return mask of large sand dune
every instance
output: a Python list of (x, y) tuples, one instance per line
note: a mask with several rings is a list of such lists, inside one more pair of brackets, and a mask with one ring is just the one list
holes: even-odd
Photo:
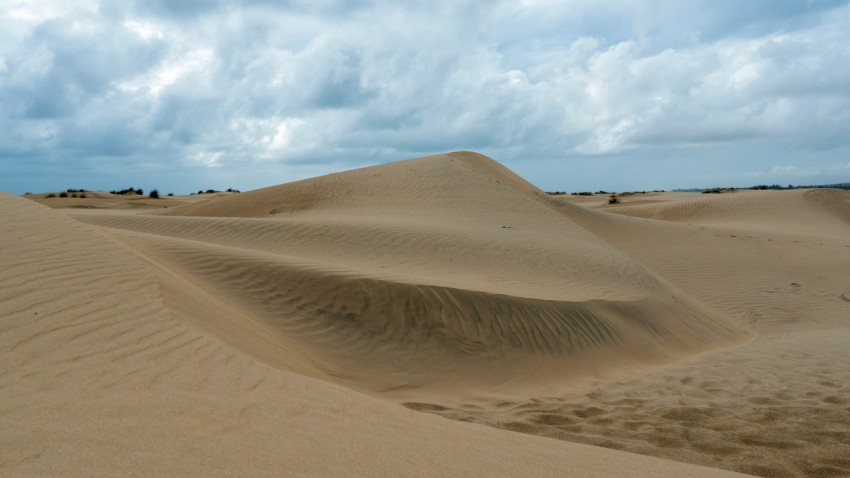
[[(351, 171), (240, 194), (156, 200), (101, 198), (54, 211), (27, 200), (0, 194), (2, 218), (0, 344), (5, 355), (0, 370), (0, 473), (13, 475), (164, 474), (433, 474), (601, 476), (721, 476), (721, 468), (769, 476), (838, 476), (849, 473), (850, 341), (850, 202), (845, 192), (831, 190), (742, 192), (715, 196), (663, 194), (613, 207), (591, 208), (547, 195), (490, 159), (473, 153), (451, 153)], [(641, 455), (651, 455), (715, 467), (703, 468)], [(58, 200), (35, 198), (43, 204), (62, 207)]]
[[(540, 191), (490, 159), (473, 153), (451, 153), (347, 172), (169, 209), (166, 216), (84, 215), (79, 220), (111, 228), (115, 237), (153, 262), (175, 272), (259, 322), (265, 341), (296, 342), (323, 373), (344, 379), (346, 383), (375, 391), (448, 388), (451, 394), (462, 388), (508, 391), (520, 384), (551, 390), (587, 376), (644, 363), (655, 364), (741, 341), (747, 334), (718, 314), (713, 314), (553, 208)], [(253, 340), (234, 346), (251, 355)]]

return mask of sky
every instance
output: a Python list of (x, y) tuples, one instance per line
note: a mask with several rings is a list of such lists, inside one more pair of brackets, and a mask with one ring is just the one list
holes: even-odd
[(181, 194), (200, 189), (253, 189), (334, 172), (447, 151), (472, 150), (488, 155), (545, 190), (579, 191), (603, 189), (613, 191), (769, 184), (818, 184), (850, 181), (850, 2), (825, 0), (518, 0), (502, 1), (184, 0), (42, 1), (0, 0), (0, 190), (17, 194), (78, 188), (104, 190), (137, 187)]

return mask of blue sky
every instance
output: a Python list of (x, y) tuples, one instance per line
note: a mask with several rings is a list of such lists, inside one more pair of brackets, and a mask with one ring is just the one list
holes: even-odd
[(130, 186), (182, 193), (209, 188), (246, 190), (373, 164), (452, 150), (473, 150), (488, 154), (545, 190), (611, 190), (847, 182), (850, 178), (850, 9), (849, 1), (789, 0), (594, 1), (561, 0), (391, 2), (271, 0), (41, 1), (0, 0), (0, 190), (16, 193), (58, 190), (67, 188), (112, 189)]

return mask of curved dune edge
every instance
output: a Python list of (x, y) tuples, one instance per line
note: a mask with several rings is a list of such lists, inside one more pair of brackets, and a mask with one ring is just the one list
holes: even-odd
[(364, 475), (404, 474), (408, 475), (461, 474), (567, 476), (740, 476), (728, 472), (626, 453), (511, 433), (411, 412), (390, 403), (264, 365), (173, 317), (183, 314), (162, 293), (163, 283), (147, 262), (92, 229), (23, 199), (0, 193), (0, 217), (4, 225), (0, 255), (0, 351), (0, 473), (9, 476), (128, 475), (232, 476), (237, 474)]
[(847, 225), (850, 226), (850, 191), (831, 189), (815, 189), (806, 191), (803, 195), (805, 200)]
[[(606, 243), (552, 209), (541, 192), (494, 161), (472, 153), (452, 153), (357, 170), (183, 206), (166, 212), (172, 216), (81, 215), (77, 219), (108, 228), (109, 233), (142, 256), (236, 311), (234, 320), (194, 321), (241, 350), (264, 362), (374, 392), (415, 393), (444, 391), (453, 394), (478, 391), (513, 393), (553, 391), (574, 385), (577, 381), (666, 363), (747, 340), (744, 330), (700, 305)], [(228, 218), (233, 214), (260, 216), (267, 210), (281, 211), (288, 208), (298, 210), (264, 219)], [(240, 344), (230, 332), (248, 327), (253, 338)]]
[[(849, 355), (847, 351), (848, 264), (847, 193), (840, 191), (763, 191), (707, 196), (672, 192), (643, 198), (671, 203), (705, 200), (712, 213), (662, 221), (611, 213), (643, 205), (626, 203), (594, 210), (524, 187), (503, 187), (508, 181), (499, 175), (471, 173), (480, 162), (463, 154), (417, 159), (385, 170), (334, 175), (338, 187), (373, 181), (364, 193), (348, 189), (334, 202), (252, 218), (133, 215), (115, 211), (67, 211), (63, 214), (0, 206), (11, 228), (0, 233), (0, 351), (0, 475), (68, 475), (68, 469), (108, 475), (225, 474), (398, 474), (406, 465), (423, 474), (468, 474), (649, 475), (700, 476), (713, 470), (680, 468), (668, 461), (648, 470), (630, 455), (580, 455), (575, 449), (484, 432), (410, 419), (380, 397), (406, 403), (410, 408), (493, 427), (764, 476), (839, 476), (847, 473)], [(287, 292), (281, 278), (304, 274), (334, 294), (339, 283), (365, 284), (406, 297), (438, 289), (464, 302), (502, 300), (523, 305), (630, 304), (658, 309), (647, 300), (683, 300), (705, 315), (749, 331), (751, 342), (679, 360), (671, 355), (654, 362), (616, 364), (615, 358), (629, 355), (620, 348), (583, 349), (568, 362), (600, 377), (551, 393), (532, 386), (555, 374), (575, 376), (535, 353), (523, 353), (525, 368), (517, 367), (515, 383), (484, 377), (510, 393), (471, 393), (449, 381), (439, 390), (424, 365), (415, 375), (383, 373), (394, 364), (369, 362), (405, 337), (394, 335), (370, 349), (357, 333), (340, 346), (319, 339), (325, 326), (288, 335), (273, 326), (282, 316), (263, 306), (267, 299)], [(462, 353), (459, 370), (475, 378), (485, 368)], [(333, 353), (352, 356), (353, 376), (344, 373)], [(431, 337), (408, 332), (408, 338), (429, 350)], [(334, 185), (319, 178), (301, 184), (306, 189)], [(383, 382), (367, 383), (369, 375), (389, 377)], [(547, 348), (529, 340), (525, 351)], [(371, 389), (370, 397), (354, 393), (351, 388)], [(88, 227), (67, 219), (67, 215), (100, 227)], [(393, 383), (408, 385), (378, 394)], [(418, 168), (430, 180), (416, 182)], [(228, 273), (215, 270), (241, 264)], [(288, 194), (286, 185), (270, 189)]]
[(788, 224), (793, 223), (800, 232), (827, 237), (845, 235), (850, 231), (850, 191), (829, 189), (779, 191), (769, 190), (743, 190), (721, 195), (698, 195), (694, 197), (669, 199), (671, 195), (662, 195), (652, 203), (631, 205), (626, 198), (621, 205), (605, 211), (628, 216), (694, 224), (731, 227), (743, 227), (782, 233), (788, 231)]
[[(115, 237), (168, 271), (175, 271), (212, 298), (240, 312), (230, 314), (230, 321), (254, 328), (253, 338), (244, 343), (229, 341), (234, 347), (264, 362), (373, 391), (448, 390), (455, 394), (465, 390), (509, 391), (520, 385), (553, 390), (572, 384), (576, 380), (642, 365), (661, 364), (742, 340), (741, 330), (677, 297), (650, 297), (637, 301), (598, 301), (572, 302), (532, 299), (430, 285), (412, 284), (367, 276), (360, 272), (218, 246), (204, 245), (176, 239), (112, 231)], [(295, 365), (291, 353), (258, 352), (257, 341), (299, 350), (299, 364)], [(206, 319), (194, 323), (216, 334), (214, 321)], [(316, 369), (303, 366), (311, 362)]]
[[(414, 211), (424, 215), (429, 210), (440, 214), (463, 215), (473, 212), (477, 215), (496, 217), (511, 217), (514, 213), (526, 210), (528, 198), (542, 193), (539, 189), (507, 168), (488, 157), (474, 152), (460, 151), (405, 160), (340, 172), (246, 192), (238, 195), (221, 197), (169, 209), (161, 214), (174, 216), (258, 218), (262, 217), (296, 215), (306, 212), (314, 213), (341, 210), (365, 210), (372, 215), (401, 210)], [(490, 203), (492, 197), (511, 197), (515, 204), (502, 204), (503, 209), (490, 208), (486, 211), (478, 207)]]

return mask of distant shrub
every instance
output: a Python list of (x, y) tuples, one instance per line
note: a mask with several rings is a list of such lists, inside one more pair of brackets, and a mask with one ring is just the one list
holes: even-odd
[(32, 194), (31, 192), (28, 192), (24, 193), (24, 196), (27, 196)]
[(566, 195), (566, 192), (564, 191), (546, 191), (546, 194), (551, 195)]
[(114, 190), (110, 191), (111, 194), (122, 195), (131, 194), (135, 194), (142, 195), (145, 193), (144, 192), (141, 188), (137, 189), (130, 187), (130, 188), (119, 190)]
[[(210, 194), (222, 192), (222, 191), (217, 190), (213, 189), (208, 189), (206, 190), (199, 190), (195, 193), (190, 193), (190, 195), (201, 194)], [(241, 191), (237, 189), (229, 188), (225, 191), (227, 192), (234, 193), (240, 193)]]
[(45, 196), (47, 198), (55, 198), (56, 196), (56, 194), (52, 193), (50, 193)]
[(87, 197), (85, 193), (82, 193), (78, 196), (81, 198), (85, 198)]
[(174, 195), (174, 193), (171, 193), (171, 192), (166, 195), (169, 197), (173, 197)]
[(159, 194), (157, 189), (150, 190), (149, 197), (153, 199), (157, 199), (159, 198)]
[(750, 189), (757, 190), (776, 190), (793, 189), (793, 185), (789, 185), (787, 188), (777, 184), (773, 184), (775, 185), (757, 185), (750, 188)]
[(621, 202), (620, 199), (616, 193), (612, 194), (611, 194), (608, 201), (608, 204), (617, 204)]
[(68, 196), (67, 192), (61, 192), (59, 195), (60, 198), (67, 198)]
[(77, 198), (77, 194), (75, 193), (71, 193), (70, 196), (72, 198)]

